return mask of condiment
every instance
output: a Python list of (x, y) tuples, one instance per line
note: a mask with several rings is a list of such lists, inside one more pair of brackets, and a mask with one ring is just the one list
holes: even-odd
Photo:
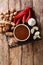
[(21, 25), (16, 28), (14, 33), (16, 37), (17, 38), (21, 40), (25, 40), (28, 36), (29, 35), (29, 31), (27, 27), (23, 25)]

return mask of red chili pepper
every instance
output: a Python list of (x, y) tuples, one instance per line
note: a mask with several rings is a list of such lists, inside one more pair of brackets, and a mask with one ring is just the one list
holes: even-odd
[(16, 24), (16, 19), (14, 19), (14, 23)]
[(20, 18), (24, 15), (28, 13), (26, 12), (30, 9), (29, 8), (28, 6), (27, 8), (20, 12), (16, 15), (14, 16), (15, 20), (16, 18)]
[(26, 20), (26, 15), (24, 15), (22, 20), (23, 22), (23, 24)]
[(16, 23), (17, 24), (15, 25), (20, 24), (20, 20), (22, 19), (18, 19)]
[(28, 21), (31, 17), (31, 11), (29, 7), (28, 16), (26, 20), (27, 23)]
[[(15, 20), (22, 18), (22, 16), (25, 21), (25, 18), (27, 23), (27, 21), (31, 16), (31, 14), (30, 7), (26, 7), (25, 9), (14, 16), (14, 23), (18, 22)], [(26, 19), (25, 15), (26, 15), (29, 14), (28, 18)]]

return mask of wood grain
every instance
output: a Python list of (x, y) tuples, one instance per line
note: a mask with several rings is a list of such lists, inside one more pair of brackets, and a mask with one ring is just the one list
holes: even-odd
[(17, 0), (15, 1), (16, 5), (16, 10), (19, 11), (20, 9), (20, 5), (21, 7), (20, 2), (20, 0)]
[(0, 0), (0, 13), (2, 12), (6, 12), (4, 11), (8, 10), (8, 0)]
[(20, 47), (12, 48), (10, 50), (10, 65), (21, 65), (21, 45)]
[[(9, 58), (8, 45), (7, 40), (5, 35), (0, 33), (0, 65), (9, 65)], [(5, 12), (8, 10), (8, 0), (0, 0), (0, 13)]]
[(42, 12), (43, 8), (43, 1), (41, 0), (36, 0), (38, 1), (34, 0), (33, 1), (33, 8), (35, 12), (36, 17), (39, 28), (40, 28), (42, 40), (34, 42), (33, 46), (34, 52), (34, 65), (43, 65), (43, 10)]
[(24, 1), (21, 0), (21, 9), (23, 9), (27, 6), (33, 7), (31, 6), (33, 6), (33, 2), (32, 1), (34, 0), (22, 0)]
[(30, 44), (23, 45), (22, 48), (22, 57), (21, 55), (22, 59), (22, 63), (20, 64), (25, 65), (33, 65), (33, 54), (32, 43), (28, 43)]
[(0, 34), (0, 65), (9, 65), (9, 57), (8, 48), (8, 44), (6, 38), (6, 36), (2, 34)]
[(9, 0), (9, 10), (11, 10), (15, 9), (16, 5), (15, 1), (17, 0), (13, 1), (15, 0)]
[(11, 0), (13, 1), (9, 0), (9, 10), (16, 9), (17, 11), (20, 10), (20, 0)]

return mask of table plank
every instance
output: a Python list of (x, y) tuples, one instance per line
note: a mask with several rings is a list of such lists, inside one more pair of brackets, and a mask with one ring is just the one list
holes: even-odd
[(33, 0), (22, 0), (24, 1), (21, 0), (21, 10), (25, 8), (27, 6), (28, 6), (32, 7), (33, 5)]
[[(8, 43), (5, 35), (0, 33), (0, 65), (9, 65), (9, 54)], [(0, 13), (5, 12), (7, 9), (8, 11), (8, 0), (0, 0)]]
[(17, 11), (20, 10), (20, 0), (11, 0), (13, 1), (9, 0), (9, 10), (11, 10), (16, 9)]
[(34, 0), (33, 1), (33, 9), (34, 9), (37, 20), (38, 25), (40, 29), (41, 33), (42, 40), (34, 42), (33, 46), (34, 52), (34, 65), (43, 65), (43, 10), (42, 12), (43, 8), (43, 1), (41, 0), (36, 0), (38, 1)]
[(2, 34), (0, 34), (0, 65), (9, 65), (9, 57), (8, 48), (8, 44), (6, 38), (6, 36)]
[(8, 0), (0, 0), (0, 13), (2, 12), (6, 12), (4, 11), (8, 10)]
[(21, 45), (20, 47), (10, 48), (10, 65), (21, 65)]
[(22, 63), (20, 64), (25, 65), (33, 65), (33, 52), (32, 43), (28, 43), (28, 44), (22, 46)]
[(15, 1), (17, 0), (14, 1), (15, 0), (10, 1), (12, 0), (9, 0), (9, 10), (11, 10), (15, 9), (16, 4)]

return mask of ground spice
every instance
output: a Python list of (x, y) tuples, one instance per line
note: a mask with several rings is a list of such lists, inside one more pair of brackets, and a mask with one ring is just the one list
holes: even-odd
[(29, 32), (26, 26), (21, 25), (19, 26), (15, 29), (15, 35), (18, 39), (23, 40), (27, 38), (29, 34)]

